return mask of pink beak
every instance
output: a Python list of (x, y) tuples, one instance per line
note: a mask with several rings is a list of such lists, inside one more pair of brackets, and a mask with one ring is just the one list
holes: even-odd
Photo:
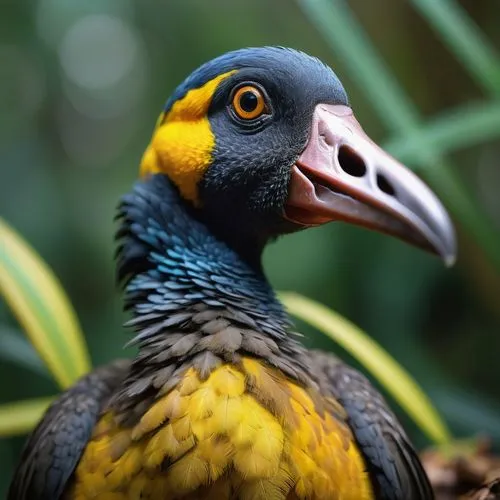
[(447, 212), (434, 194), (418, 177), (375, 144), (364, 132), (348, 106), (320, 104), (315, 109), (309, 143), (292, 168), (288, 198), (285, 209), (285, 217), (292, 222), (305, 226), (313, 226), (336, 220), (345, 221), (395, 236), (441, 256), (447, 265), (452, 265), (456, 257), (456, 243), (454, 229)]

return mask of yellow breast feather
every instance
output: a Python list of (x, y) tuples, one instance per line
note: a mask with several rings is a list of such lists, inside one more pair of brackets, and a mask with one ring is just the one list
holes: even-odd
[(74, 500), (191, 499), (240, 499), (244, 500), (315, 499), (371, 500), (373, 496), (362, 458), (346, 425), (329, 412), (318, 409), (308, 391), (284, 377), (280, 372), (253, 359), (246, 358), (237, 366), (226, 364), (215, 369), (206, 380), (201, 380), (194, 369), (187, 370), (178, 386), (157, 400), (134, 427), (124, 428), (118, 425), (113, 414), (107, 413), (101, 418), (76, 470), (73, 484), (66, 498)]

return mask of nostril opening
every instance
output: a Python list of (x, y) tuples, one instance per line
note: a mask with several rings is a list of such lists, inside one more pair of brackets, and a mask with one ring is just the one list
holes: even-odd
[(366, 173), (367, 169), (365, 163), (361, 157), (350, 147), (345, 145), (341, 145), (339, 149), (338, 154), (338, 159), (340, 167), (348, 174), (355, 177), (363, 177)]
[(383, 174), (377, 173), (376, 179), (377, 183), (377, 185), (381, 191), (391, 196), (395, 196), (396, 194), (394, 187), (392, 185)]

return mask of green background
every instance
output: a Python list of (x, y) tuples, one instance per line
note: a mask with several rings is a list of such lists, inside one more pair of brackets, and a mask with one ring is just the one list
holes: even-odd
[[(429, 182), (450, 209), (459, 233), (459, 257), (457, 265), (449, 271), (436, 259), (396, 240), (338, 223), (283, 238), (266, 250), (265, 263), (271, 281), (277, 289), (297, 291), (327, 304), (356, 323), (377, 340), (421, 383), (458, 437), (485, 434), (500, 444), (500, 273), (500, 141), (500, 73), (473, 67), (482, 53), (472, 54), (472, 69), (433, 23), (436, 15), (425, 16), (425, 1), (379, 0), (296, 2), (289, 0), (156, 0), (54, 0), (2, 1), (0, 8), (0, 214), (35, 247), (61, 280), (79, 315), (95, 365), (132, 353), (121, 348), (130, 336), (123, 328), (120, 293), (114, 282), (113, 250), (114, 215), (118, 197), (129, 189), (137, 176), (139, 161), (163, 104), (176, 85), (199, 64), (226, 51), (244, 46), (283, 45), (298, 48), (321, 58), (335, 69), (346, 86), (357, 117), (368, 133), (382, 145), (392, 145), (395, 152)], [(4, 303), (0, 302), (0, 403), (53, 394), (58, 390), (50, 378), (11, 361), (2, 350), (2, 332), (22, 335)], [(435, 1), (435, 5), (458, 7), (462, 19), (486, 40), (494, 63), (500, 46), (500, 4), (495, 0)], [(363, 52), (348, 36), (357, 33), (340, 18), (332, 19), (327, 40), (313, 22), (312, 4), (336, 6), (356, 21), (399, 85), (396, 92), (384, 87), (378, 66), (370, 69), (376, 54)], [(0, 439), (0, 498), (4, 493), (24, 438)], [(423, 143), (412, 153), (404, 152), (401, 136), (414, 137), (419, 130), (403, 130), (406, 111), (420, 115), (430, 143)], [(448, 126), (461, 126), (462, 135), (452, 135), (451, 147), (438, 133), (442, 132), (438, 116), (447, 116)], [(310, 345), (336, 350), (329, 340), (301, 325)], [(421, 447), (427, 443), (407, 421), (409, 433)], [(468, 118), (467, 111), (479, 109), (477, 123)], [(401, 109), (398, 91), (411, 106)], [(446, 147), (445, 162), (436, 157)], [(473, 46), (467, 41), (462, 52)]]

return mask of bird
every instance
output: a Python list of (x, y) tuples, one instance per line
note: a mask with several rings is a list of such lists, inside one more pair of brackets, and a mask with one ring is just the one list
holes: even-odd
[(63, 393), (50, 407), (27, 440), (9, 489), (8, 500), (256, 499), (430, 500), (434, 494), (414, 446), (386, 402), (365, 376), (330, 353), (306, 349), (266, 277), (261, 258), (264, 247), (278, 237), (338, 220), (390, 235), (441, 257), (448, 266), (456, 259), (456, 241), (452, 221), (438, 198), (422, 180), (369, 139), (356, 119), (341, 81), (329, 66), (300, 50), (270, 46), (237, 49), (202, 64), (176, 88), (162, 110), (140, 164), (140, 174), (131, 191), (120, 199), (117, 213), (116, 252), (117, 277), (123, 288), (124, 306), (131, 318), (125, 325), (134, 332), (129, 344), (138, 348), (133, 357), (97, 368)]

